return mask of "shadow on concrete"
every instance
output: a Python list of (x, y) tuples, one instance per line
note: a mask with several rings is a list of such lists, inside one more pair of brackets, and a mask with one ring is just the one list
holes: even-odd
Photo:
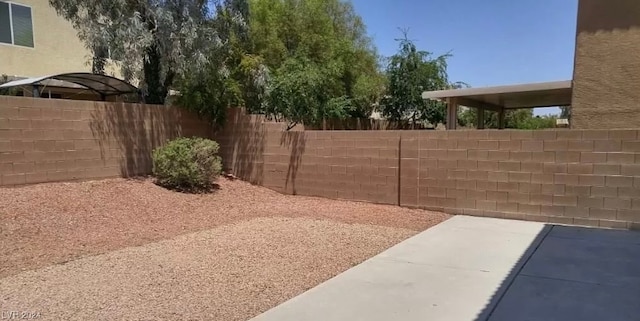
[(506, 293), (508, 289), (512, 284), (517, 276), (521, 271), (549, 233), (554, 226), (546, 225), (535, 237), (513, 267), (489, 300), (482, 311), (478, 313), (477, 318), (473, 321), (487, 321), (491, 316)]
[(474, 321), (503, 321), (526, 320), (533, 321), (578, 320), (585, 321), (608, 320), (628, 321), (639, 320), (640, 316), (640, 266), (640, 232), (631, 231), (547, 225), (531, 244)]

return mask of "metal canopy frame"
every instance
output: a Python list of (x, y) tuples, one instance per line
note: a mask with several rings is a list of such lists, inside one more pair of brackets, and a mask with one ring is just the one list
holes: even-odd
[(499, 127), (504, 129), (504, 110), (515, 109), (560, 106), (571, 106), (572, 94), (572, 80), (562, 81), (503, 86), (446, 90), (424, 92), (421, 97), (426, 100), (438, 100), (447, 102), (447, 129), (456, 129), (457, 123), (457, 107), (461, 105), (466, 107), (477, 108), (479, 112), (477, 128), (483, 130), (484, 122), (484, 109), (499, 112)]
[(82, 89), (88, 89), (100, 95), (103, 100), (108, 96), (130, 94), (139, 94), (139, 89), (133, 85), (123, 80), (111, 76), (98, 74), (80, 72), (78, 73), (66, 73), (33, 78), (29, 78), (11, 81), (1, 85), (0, 88), (5, 88), (21, 86), (33, 86), (35, 96), (40, 96), (38, 86), (51, 86), (50, 81), (60, 81), (69, 83), (74, 85), (64, 85), (56, 84), (55, 87), (63, 87), (79, 89), (78, 86)]

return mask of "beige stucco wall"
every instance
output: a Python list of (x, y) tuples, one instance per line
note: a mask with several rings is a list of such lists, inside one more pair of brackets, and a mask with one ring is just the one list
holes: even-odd
[[(24, 47), (4, 44), (0, 44), (0, 75), (24, 77), (33, 77), (68, 72), (91, 71), (90, 54), (78, 37), (70, 22), (57, 15), (56, 10), (49, 6), (48, 0), (12, 0), (7, 1), (31, 7), (34, 37), (34, 48)], [(120, 76), (115, 72), (115, 68), (111, 67), (106, 72), (115, 76)]]
[(637, 55), (640, 51), (640, 0), (580, 0), (577, 33), (574, 78), (572, 116), (572, 128), (601, 128), (640, 128), (640, 59)]

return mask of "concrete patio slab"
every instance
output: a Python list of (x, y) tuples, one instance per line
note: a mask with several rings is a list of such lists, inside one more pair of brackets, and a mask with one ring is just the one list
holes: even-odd
[(513, 321), (517, 320), (538, 321), (564, 321), (569, 320), (592, 321), (614, 320), (619, 321), (627, 321), (638, 320), (640, 313), (640, 289), (636, 287), (620, 287), (527, 276), (522, 276), (517, 277), (489, 320), (494, 321)]
[(614, 230), (612, 229), (602, 229), (568, 226), (555, 226), (548, 236), (552, 237), (596, 241), (616, 243), (635, 244), (640, 245), (639, 231)]
[(557, 226), (539, 223), (457, 216), (399, 244), (326, 282), (256, 317), (254, 321), (409, 320), (510, 321), (519, 320), (606, 320), (637, 321), (640, 314), (640, 244), (640, 233), (636, 232)]
[(532, 256), (507, 291), (489, 321), (525, 320), (538, 321), (569, 320), (616, 320), (625, 321), (638, 320), (640, 313), (640, 239), (640, 233), (632, 231), (605, 230), (588, 228), (555, 226)]
[(640, 246), (631, 243), (611, 242), (605, 242), (597, 240), (560, 238), (548, 236), (522, 271), (521, 275), (533, 276), (599, 284), (604, 284), (622, 286), (630, 286), (640, 289)]
[(522, 257), (530, 255), (530, 246), (540, 234), (544, 234), (545, 224), (534, 223), (521, 225), (518, 221), (513, 224), (514, 230), (523, 232), (512, 232), (505, 229), (492, 230), (481, 226), (477, 228), (468, 227), (458, 228), (458, 222), (466, 224), (479, 218), (468, 219), (460, 217), (456, 217), (437, 226), (428, 232), (422, 233), (380, 254), (379, 257), (391, 259), (403, 262), (482, 271), (507, 273), (512, 270)]
[[(358, 321), (421, 320), (455, 320), (474, 320), (479, 313), (483, 313), (487, 302), (486, 298), (491, 298), (495, 289), (499, 287), (502, 281), (501, 276), (494, 273), (415, 264), (376, 259), (365, 263), (357, 269), (350, 270), (333, 280), (326, 282), (302, 295), (289, 301), (254, 320), (351, 320)], [(466, 305), (461, 308), (462, 301)]]
[(504, 232), (521, 234), (534, 235), (539, 233), (544, 226), (543, 223), (521, 221), (500, 219), (466, 216), (459, 215), (433, 227), (428, 230), (429, 233), (421, 233), (406, 241), (411, 241), (425, 237), (435, 231), (445, 230), (450, 228), (478, 230), (493, 232)]
[(548, 232), (550, 228), (540, 223), (457, 216), (399, 244), (305, 293), (253, 319), (257, 321), (352, 320), (485, 320), (506, 289), (505, 285), (515, 276), (511, 271), (520, 269), (535, 247)]

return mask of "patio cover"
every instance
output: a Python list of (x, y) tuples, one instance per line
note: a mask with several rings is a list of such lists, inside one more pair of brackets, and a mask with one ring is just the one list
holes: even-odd
[[(567, 106), (571, 105), (572, 93), (572, 80), (562, 81), (503, 86), (476, 88), (470, 88), (423, 92), (422, 99), (430, 99), (439, 100), (447, 102), (448, 108), (447, 129), (455, 129), (457, 121), (457, 106), (461, 105), (468, 107), (476, 108), (480, 110), (492, 110), (500, 113), (500, 119), (504, 119), (504, 110), (509, 109), (562, 106)], [(479, 130), (481, 128), (484, 120), (478, 119)], [(478, 113), (480, 119), (485, 113)], [(502, 121), (502, 129), (504, 121)]]
[(0, 88), (18, 87), (25, 86), (32, 86), (37, 90), (38, 86), (63, 87), (67, 88), (88, 89), (100, 94), (103, 98), (107, 96), (129, 94), (134, 93), (138, 93), (138, 88), (120, 79), (105, 75), (89, 73), (66, 73), (62, 74), (52, 75), (47, 76), (14, 80), (1, 85)]

